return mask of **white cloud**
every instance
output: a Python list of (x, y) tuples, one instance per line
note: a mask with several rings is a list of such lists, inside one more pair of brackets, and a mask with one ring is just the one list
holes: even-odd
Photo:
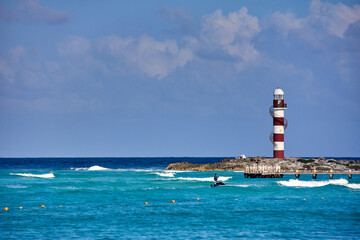
[(352, 8), (345, 5), (341, 3), (335, 4), (328, 3), (317, 0), (312, 0), (309, 10), (309, 15), (307, 18), (307, 22), (308, 28), (316, 24), (320, 24), (329, 34), (334, 35), (339, 37), (343, 37), (344, 33), (347, 29), (350, 24), (360, 20), (360, 5), (356, 5)]
[(59, 55), (64, 56), (79, 56), (87, 54), (90, 49), (91, 45), (90, 41), (82, 37), (78, 36), (69, 36), (64, 42), (60, 43), (58, 47), (58, 51)]
[(199, 48), (204, 51), (210, 51), (218, 48), (226, 54), (245, 61), (254, 59), (258, 54), (258, 53), (250, 41), (260, 32), (261, 29), (259, 25), (257, 17), (252, 16), (247, 13), (247, 7), (242, 7), (239, 11), (230, 13), (226, 16), (223, 15), (221, 10), (217, 10), (215, 13), (208, 15), (203, 18), (201, 31), (199, 41)]
[(285, 14), (277, 12), (273, 14), (270, 18), (271, 23), (266, 25), (269, 26), (274, 25), (286, 36), (290, 33), (297, 33), (298, 37), (309, 42), (316, 41), (320, 41), (326, 35), (330, 35), (342, 38), (349, 25), (360, 20), (360, 5), (355, 5), (351, 8), (341, 3), (335, 4), (319, 1), (321, 0), (312, 0), (309, 8), (308, 15), (303, 18), (296, 18), (293, 13), (289, 12), (285, 13)]
[(8, 83), (12, 83), (14, 80), (14, 73), (13, 69), (9, 66), (5, 60), (0, 58), (0, 80), (2, 80)]
[(21, 1), (15, 1), (11, 2), (12, 4), (11, 8), (6, 9), (0, 6), (0, 18), (8, 21), (25, 22), (43, 22), (51, 24), (57, 24), (65, 22), (70, 18), (69, 14), (66, 12), (54, 10), (48, 7), (44, 6), (37, 0), (23, 0)]
[(101, 53), (105, 53), (117, 59), (133, 65), (141, 71), (151, 77), (156, 77), (160, 79), (166, 77), (171, 72), (178, 68), (182, 67), (193, 58), (192, 52), (188, 47), (180, 48), (175, 40), (156, 41), (148, 35), (143, 35), (137, 39), (133, 38), (123, 38), (116, 36), (109, 36), (99, 39), (98, 44), (98, 49)]

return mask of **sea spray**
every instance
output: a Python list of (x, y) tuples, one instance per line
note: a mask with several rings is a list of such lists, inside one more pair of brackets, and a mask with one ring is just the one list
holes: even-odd
[(155, 172), (154, 174), (164, 177), (174, 177), (175, 175), (175, 173), (171, 172)]
[(304, 181), (296, 179), (291, 179), (288, 181), (277, 181), (278, 184), (289, 187), (310, 187), (308, 188), (317, 187), (322, 187), (330, 184), (335, 185), (347, 185), (348, 183), (349, 182), (345, 179), (340, 179), (324, 181)]
[[(209, 182), (213, 182), (214, 180), (214, 178), (212, 177), (201, 178), (189, 177), (177, 177), (179, 178), (174, 178), (178, 180), (192, 181)], [(232, 178), (233, 177), (219, 177), (218, 180), (221, 181), (226, 181)]]
[(10, 173), (10, 175), (14, 175), (26, 177), (30, 177), (43, 178), (55, 178), (55, 175), (52, 173), (43, 174), (39, 174), (23, 173)]

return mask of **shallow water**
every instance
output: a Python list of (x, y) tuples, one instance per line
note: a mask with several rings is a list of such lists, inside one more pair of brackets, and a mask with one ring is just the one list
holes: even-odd
[(337, 239), (358, 239), (360, 235), (360, 178), (357, 174), (350, 180), (344, 175), (335, 175), (334, 180), (329, 180), (327, 175), (320, 175), (318, 180), (312, 180), (310, 176), (302, 176), (297, 180), (292, 176), (286, 176), (282, 179), (245, 179), (242, 172), (217, 172), (227, 185), (211, 188), (213, 172), (200, 172), (164, 171), (161, 165), (155, 167), (138, 164), (138, 168), (132, 166), (127, 169), (125, 165), (105, 164), (90, 162), (79, 165), (75, 158), (73, 166), (48, 166), (19, 165), (0, 169), (0, 208), (8, 207), (9, 211), (0, 211), (0, 219), (1, 239), (61, 239), (84, 238), (133, 239), (205, 239), (211, 238), (224, 239), (244, 238), (261, 239), (305, 239), (314, 238)]

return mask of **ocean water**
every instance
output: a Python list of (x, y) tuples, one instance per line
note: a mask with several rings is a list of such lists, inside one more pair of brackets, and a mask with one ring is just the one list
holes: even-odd
[[(351, 180), (345, 175), (336, 175), (332, 181), (327, 175), (320, 175), (315, 181), (304, 175), (297, 179), (292, 175), (286, 176), (282, 179), (245, 179), (243, 173), (231, 171), (217, 172), (226, 185), (214, 188), (210, 187), (215, 172), (169, 171), (163, 170), (169, 163), (182, 161), (202, 163), (215, 163), (223, 158), (46, 158), (12, 159), (0, 158), (0, 239), (211, 239), (235, 239), (239, 238), (268, 239), (360, 239), (360, 176), (355, 174)], [(6, 206), (9, 211), (2, 211)]]

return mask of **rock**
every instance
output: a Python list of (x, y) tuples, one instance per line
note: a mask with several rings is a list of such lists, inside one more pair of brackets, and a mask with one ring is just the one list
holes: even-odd
[(217, 163), (211, 164), (197, 164), (185, 162), (179, 163), (173, 163), (168, 165), (167, 170), (181, 170), (204, 171), (244, 171), (246, 166), (250, 166), (255, 164), (264, 165), (279, 165), (281, 169), (286, 171), (293, 170), (312, 170), (316, 169), (320, 171), (327, 171), (331, 170), (338, 171), (342, 171), (351, 169), (356, 170), (360, 170), (360, 161), (327, 159), (321, 157), (313, 159), (293, 158), (288, 157), (284, 159), (277, 159), (262, 157), (250, 157), (252, 158), (239, 159), (235, 159), (227, 158)]

